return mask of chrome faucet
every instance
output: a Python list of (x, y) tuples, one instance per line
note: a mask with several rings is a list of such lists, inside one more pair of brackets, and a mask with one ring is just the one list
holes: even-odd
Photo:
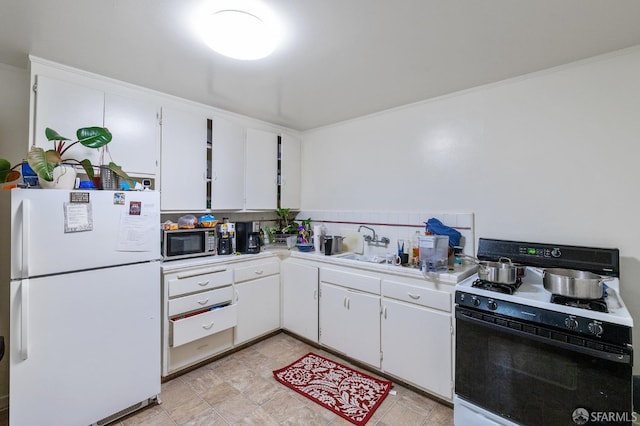
[(374, 229), (370, 227), (364, 225), (360, 225), (358, 229), (358, 233), (363, 228), (367, 229), (371, 231), (373, 235), (365, 235), (364, 238), (365, 241), (370, 244), (372, 243), (375, 244), (379, 243), (386, 244), (384, 245), (389, 244), (390, 240), (386, 237), (381, 237), (379, 240)]
[(364, 225), (360, 225), (358, 229), (358, 233), (363, 228), (370, 230), (373, 234), (373, 237), (369, 235), (365, 235), (364, 238), (367, 242), (375, 241), (377, 237), (376, 236), (375, 230), (369, 227)]

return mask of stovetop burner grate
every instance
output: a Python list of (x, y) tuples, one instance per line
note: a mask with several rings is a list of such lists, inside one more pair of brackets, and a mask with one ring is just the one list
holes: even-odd
[(515, 293), (522, 283), (522, 281), (519, 276), (514, 284), (509, 284), (497, 283), (484, 280), (481, 279), (477, 279), (472, 283), (472, 287), (479, 288), (485, 290), (498, 292), (511, 295)]
[(551, 303), (595, 311), (607, 313), (608, 311), (607, 304), (604, 298), (596, 299), (578, 299), (564, 296), (560, 295), (552, 294), (551, 299)]

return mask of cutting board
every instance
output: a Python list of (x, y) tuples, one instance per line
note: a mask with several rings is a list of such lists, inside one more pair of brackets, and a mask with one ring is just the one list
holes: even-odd
[(351, 252), (361, 254), (363, 254), (364, 250), (364, 234), (351, 229), (343, 229), (341, 233), (343, 237), (343, 252)]

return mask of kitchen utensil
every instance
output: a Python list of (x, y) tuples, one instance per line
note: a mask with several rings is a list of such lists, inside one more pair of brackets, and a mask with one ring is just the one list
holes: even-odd
[(543, 281), (544, 288), (554, 294), (579, 299), (598, 299), (603, 297), (603, 282), (614, 278), (600, 276), (600, 275), (591, 272), (560, 268), (549, 268), (542, 271)]
[(512, 263), (510, 259), (504, 257), (500, 257), (498, 262), (490, 261), (478, 261), (479, 266), (478, 277), (482, 280), (500, 284), (514, 284), (517, 279), (518, 268)]

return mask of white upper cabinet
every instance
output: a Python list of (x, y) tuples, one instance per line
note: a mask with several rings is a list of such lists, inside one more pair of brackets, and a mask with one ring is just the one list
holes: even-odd
[(163, 106), (162, 111), (162, 129), (161, 174), (160, 186), (161, 194), (161, 209), (167, 211), (202, 211), (206, 209), (207, 127), (207, 120), (204, 114), (195, 111)]
[[(107, 147), (114, 162), (122, 167), (128, 173), (133, 173), (143, 175), (156, 175), (158, 171), (160, 150), (160, 132), (159, 119), (160, 107), (155, 103), (151, 101), (126, 97), (114, 94), (105, 93), (104, 125), (113, 135), (113, 140)], [(108, 162), (111, 159), (107, 155), (104, 161)]]
[(301, 208), (301, 144), (299, 139), (287, 134), (282, 134), (280, 145), (280, 207), (285, 208), (290, 208), (296, 210)]
[[(36, 75), (35, 101), (31, 106), (35, 123), (31, 126), (34, 130), (33, 139), (31, 143), (46, 150), (53, 148), (53, 142), (48, 141), (44, 130), (48, 127), (56, 131), (61, 135), (75, 141), (77, 129), (84, 127), (103, 126), (104, 114), (104, 91), (56, 79), (42, 75)], [(63, 157), (79, 160), (88, 159), (94, 164), (98, 165), (99, 150), (85, 147), (80, 144), (75, 144)]]
[[(69, 71), (51, 70), (44, 68), (44, 72), (55, 73), (55, 77), (45, 74), (34, 74), (35, 88), (32, 98), (31, 126), (33, 130), (31, 143), (46, 150), (53, 148), (53, 143), (47, 140), (44, 130), (49, 127), (73, 142), (77, 140), (76, 133), (77, 129), (85, 127), (107, 127), (113, 136), (112, 141), (105, 147), (104, 164), (112, 161), (121, 166), (123, 170), (133, 177), (146, 177), (155, 178), (158, 173), (160, 149), (159, 104), (154, 98), (140, 91), (119, 86), (114, 83), (91, 78), (83, 78)], [(71, 148), (63, 157), (79, 160), (89, 159), (95, 167), (101, 164), (100, 154), (102, 150), (85, 147), (78, 143)]]
[(277, 207), (277, 164), (278, 138), (277, 134), (270, 132), (252, 129), (247, 129), (246, 141), (245, 182), (245, 209), (250, 210), (275, 210)]
[[(211, 159), (212, 164), (211, 185), (211, 210), (240, 210), (244, 209), (245, 173), (244, 163), (245, 159), (245, 129), (240, 125), (219, 117), (213, 117), (213, 137)], [(206, 123), (203, 127), (206, 132)]]

